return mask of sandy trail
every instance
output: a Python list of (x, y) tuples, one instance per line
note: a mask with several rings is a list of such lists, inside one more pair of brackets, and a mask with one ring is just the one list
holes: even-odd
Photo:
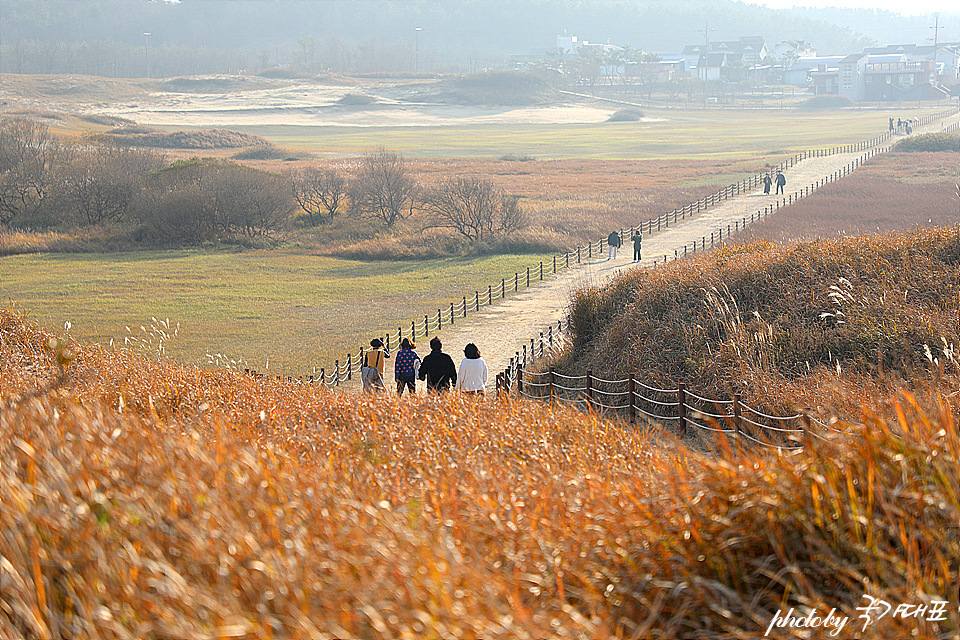
[[(615, 260), (606, 260), (606, 255), (583, 263), (580, 267), (562, 271), (556, 276), (545, 276), (544, 282), (514, 294), (509, 293), (507, 298), (472, 314), (439, 333), (445, 349), (458, 363), (466, 343), (472, 342), (478, 345), (491, 373), (491, 387), (495, 374), (507, 368), (511, 358), (534, 338), (565, 316), (572, 294), (580, 288), (604, 284), (619, 272), (639, 266), (632, 262), (633, 252), (632, 245), (627, 240)], [(676, 250), (682, 256), (684, 247), (711, 235), (722, 227), (726, 236), (727, 225), (762, 210), (785, 196), (763, 195), (762, 187), (714, 206), (694, 217), (679, 221), (668, 229), (644, 235), (642, 268), (652, 266), (655, 260), (662, 262), (665, 254), (672, 259)], [(866, 152), (856, 152), (806, 159), (784, 172), (787, 179), (787, 195), (798, 192), (833, 174)], [(939, 131), (943, 126), (960, 120), (959, 114), (914, 129), (914, 135)], [(877, 148), (886, 149), (891, 143), (885, 143)], [(778, 216), (787, 211), (782, 206)]]

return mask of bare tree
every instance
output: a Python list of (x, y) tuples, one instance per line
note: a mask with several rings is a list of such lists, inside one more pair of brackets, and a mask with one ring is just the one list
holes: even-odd
[(252, 236), (267, 236), (282, 229), (293, 209), (293, 204), (288, 185), (283, 177), (240, 165), (206, 158), (178, 161), (152, 174), (146, 190), (137, 197), (137, 212), (142, 222), (156, 230), (165, 242), (190, 243), (236, 235)]
[(418, 187), (406, 170), (404, 159), (397, 154), (381, 148), (375, 152), (367, 154), (362, 159), (358, 174), (351, 184), (349, 194), (352, 208), (360, 214), (379, 219), (389, 227), (393, 226), (396, 222), (412, 215), (416, 209), (418, 201)]
[(98, 144), (94, 146), (75, 146), (68, 162), (64, 162), (56, 174), (55, 189), (57, 198), (65, 210), (80, 224), (96, 224), (122, 221), (131, 207), (135, 194), (141, 189), (146, 175), (163, 166), (164, 156), (152, 150), (122, 147), (108, 144)]
[(50, 133), (47, 126), (24, 117), (14, 117), (0, 121), (0, 224), (7, 224), (17, 218), (32, 216), (43, 204), (48, 192), (50, 168), (56, 155), (57, 144)]
[(207, 162), (196, 159), (174, 162), (151, 175), (146, 188), (137, 194), (135, 200), (135, 213), (140, 222), (154, 230), (162, 244), (196, 243), (216, 236), (216, 212), (206, 184), (212, 169)]
[(472, 242), (481, 243), (503, 237), (524, 226), (524, 217), (517, 197), (506, 194), (489, 180), (472, 177), (447, 179), (424, 195), (424, 208), (433, 215), (438, 226), (452, 228)]
[(217, 226), (227, 234), (239, 234), (249, 237), (270, 235), (282, 229), (293, 209), (293, 203), (285, 179), (281, 176), (234, 164), (223, 164), (215, 174), (210, 187), (214, 196)]
[(315, 214), (322, 222), (322, 213), (326, 213), (331, 222), (339, 211), (347, 195), (347, 182), (343, 175), (334, 170), (323, 170), (313, 167), (296, 170), (288, 174), (292, 187), (294, 197), (300, 209), (309, 216), (312, 225), (317, 223), (314, 219)]

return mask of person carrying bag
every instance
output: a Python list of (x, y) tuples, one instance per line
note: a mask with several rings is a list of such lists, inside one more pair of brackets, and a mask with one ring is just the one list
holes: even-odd
[(377, 391), (385, 391), (383, 375), (385, 360), (389, 356), (383, 349), (383, 342), (378, 338), (374, 338), (370, 343), (372, 348), (365, 353), (361, 368), (361, 378), (363, 385), (363, 391), (366, 393), (373, 393)]

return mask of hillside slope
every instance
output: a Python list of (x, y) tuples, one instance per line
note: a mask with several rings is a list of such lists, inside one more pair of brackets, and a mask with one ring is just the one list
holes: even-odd
[[(642, 380), (672, 387), (677, 381), (708, 397), (729, 398), (738, 392), (750, 405), (791, 412), (813, 407), (826, 419), (835, 411), (847, 417), (860, 415), (862, 401), (931, 382), (947, 393), (954, 391), (959, 368), (953, 350), (958, 343), (960, 308), (956, 287), (960, 279), (960, 230), (955, 227), (936, 230), (804, 242), (786, 245), (759, 243), (725, 248), (649, 271), (634, 270), (617, 277), (609, 286), (584, 289), (575, 295), (571, 316), (573, 347), (557, 365), (561, 372), (581, 374), (589, 370), (606, 379), (624, 378), (632, 371)], [(833, 403), (836, 385), (859, 390)]]

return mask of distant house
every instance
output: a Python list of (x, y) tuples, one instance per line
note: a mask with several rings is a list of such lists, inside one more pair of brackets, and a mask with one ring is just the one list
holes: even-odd
[(835, 95), (839, 94), (839, 66), (830, 67), (828, 62), (819, 63), (816, 68), (808, 70), (807, 75), (809, 83), (809, 88), (812, 93), (817, 96), (822, 95)]
[(833, 79), (827, 83), (825, 77), (820, 83), (822, 87), (833, 86), (833, 91), (822, 91), (826, 93), (837, 93), (839, 88), (837, 77), (839, 70), (839, 63), (844, 56), (825, 56), (821, 57), (809, 57), (799, 58), (784, 70), (784, 83), (799, 86), (808, 86), (815, 84), (814, 75), (818, 74), (833, 74)]
[(842, 59), (838, 66), (839, 94), (856, 101), (895, 101), (935, 99), (949, 95), (933, 83), (933, 70), (934, 64), (932, 60), (909, 60), (905, 52), (893, 53), (871, 54), (865, 53), (852, 54)]
[(907, 61), (913, 62), (936, 61), (935, 71), (940, 81), (952, 84), (960, 78), (960, 43), (943, 42), (937, 44), (935, 52), (934, 45), (903, 44), (869, 48), (863, 51), (870, 55), (903, 55)]
[(733, 42), (715, 42), (686, 46), (683, 51), (685, 66), (691, 76), (703, 79), (721, 79), (723, 68), (733, 63), (742, 62), (747, 68), (753, 68), (761, 64), (768, 54), (767, 47), (762, 36), (747, 36)]

